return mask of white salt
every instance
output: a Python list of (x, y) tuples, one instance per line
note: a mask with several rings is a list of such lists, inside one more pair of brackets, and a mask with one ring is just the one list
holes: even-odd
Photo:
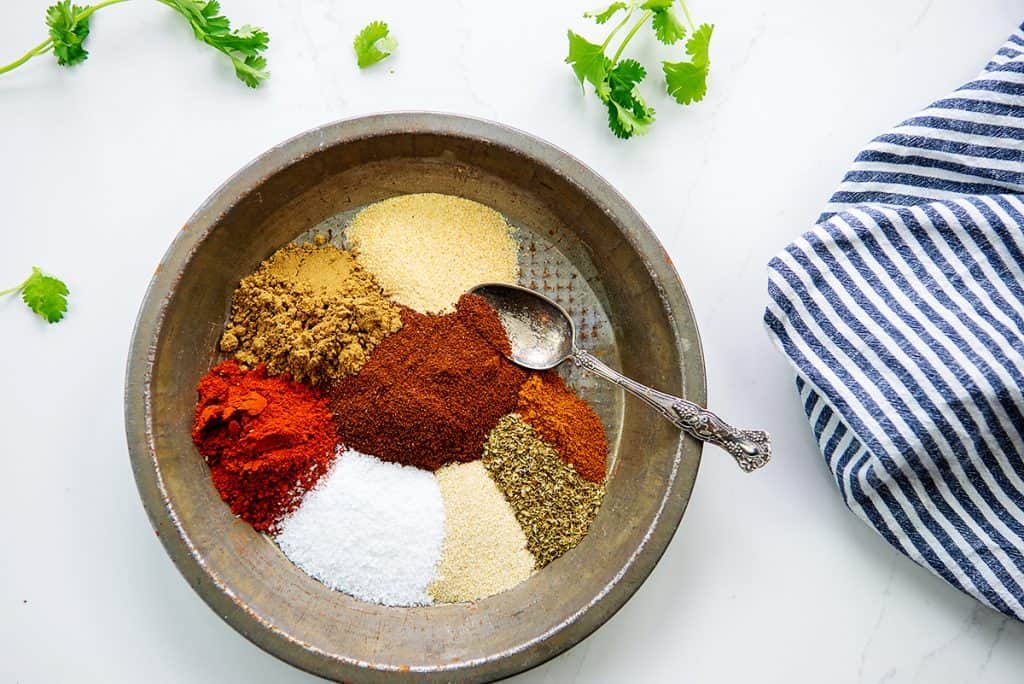
[(302, 504), (280, 524), (276, 541), (287, 557), (303, 570), (329, 587), (369, 602), (397, 606), (431, 604), (432, 600), (426, 589), (435, 578), (435, 568), (440, 558), (445, 526), (445, 513), (439, 486), (433, 474), (417, 468), (386, 462), (353, 450), (340, 453), (332, 468), (304, 498)]

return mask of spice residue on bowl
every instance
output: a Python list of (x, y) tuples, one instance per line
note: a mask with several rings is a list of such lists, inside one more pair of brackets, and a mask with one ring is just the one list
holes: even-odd
[(465, 291), (482, 281), (516, 282), (518, 243), (503, 216), (488, 207), (457, 197), (424, 193), (388, 199), (361, 211), (342, 235), (355, 251), (339, 249), (320, 237), (311, 244), (285, 246), (239, 283), (219, 349), (235, 357), (213, 368), (200, 384), (192, 437), (210, 467), (213, 483), (236, 515), (272, 537), (290, 560), (324, 585), (365, 601), (395, 606), (474, 601), (509, 590), (582, 542), (604, 496), (607, 442), (598, 414), (553, 371), (528, 371), (508, 361), (509, 341), (497, 315), (484, 300)]

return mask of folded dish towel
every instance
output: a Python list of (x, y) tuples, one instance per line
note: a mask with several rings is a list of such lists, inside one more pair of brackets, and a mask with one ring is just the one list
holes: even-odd
[(766, 326), (797, 372), (797, 387), (816, 439), (847, 505), (892, 545), (957, 588), (1008, 615), (1024, 619), (1024, 211), (1024, 25), (1014, 33), (977, 78), (876, 139), (859, 154), (816, 225), (770, 262)]

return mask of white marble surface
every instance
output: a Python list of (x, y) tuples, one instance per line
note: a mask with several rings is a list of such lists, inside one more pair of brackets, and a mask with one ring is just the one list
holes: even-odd
[[(66, 278), (74, 293), (68, 320), (49, 328), (12, 300), (0, 302), (0, 681), (300, 682), (312, 679), (256, 649), (213, 614), (179, 576), (153, 534), (136, 494), (123, 437), (122, 378), (131, 327), (146, 284), (170, 239), (208, 193), (239, 167), (277, 141), (329, 120), (385, 110), (432, 109), (482, 116), (528, 130), (570, 151), (613, 182), (650, 222), (671, 253), (693, 301), (706, 349), (710, 401), (734, 421), (773, 430), (777, 457), (769, 469), (747, 478), (709, 449), (683, 526), (651, 578), (617, 616), (583, 644), (516, 682), (1017, 682), (1024, 676), (1024, 628), (962, 596), (893, 551), (843, 507), (804, 422), (788, 369), (761, 329), (767, 259), (810, 223), (861, 143), (974, 74), (1024, 15), (1017, 0), (862, 0), (691, 2), (696, 17), (716, 22), (711, 88), (705, 103), (686, 110), (655, 94), (659, 120), (649, 137), (624, 143), (611, 138), (595, 98), (581, 96), (563, 59), (566, 29), (590, 30), (578, 16), (591, 2), (422, 2), (364, 3), (225, 0), (229, 17), (270, 29), (272, 81), (255, 93), (235, 82), (226, 63), (192, 39), (186, 26), (165, 7), (139, 0), (95, 15), (88, 63), (67, 71), (42, 58), (0, 79), (0, 279), (14, 283), (35, 263)], [(12, 59), (44, 37), (42, 0), (7, 0), (0, 26), (0, 61)], [(356, 69), (349, 43), (359, 27), (378, 16), (389, 21), (402, 46), (392, 59), (363, 74)]]

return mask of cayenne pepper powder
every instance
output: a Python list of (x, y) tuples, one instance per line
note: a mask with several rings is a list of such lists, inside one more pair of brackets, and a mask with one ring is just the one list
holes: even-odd
[(327, 400), (312, 388), (292, 381), (287, 374), (268, 378), (262, 365), (251, 371), (241, 369), (236, 361), (230, 359), (213, 368), (198, 384), (199, 398), (192, 430), (193, 441), (209, 465), (213, 483), (232, 511), (259, 531), (273, 532), (281, 519), (297, 507), (304, 492), (313, 487), (332, 462), (337, 439)]
[(495, 311), (481, 298), (467, 293), (460, 298), (454, 313), (439, 316), (423, 314), (405, 308), (402, 313), (403, 327), (380, 343), (360, 372), (335, 384), (331, 391), (339, 437), (346, 446), (378, 458), (433, 471), (448, 463), (480, 459), (485, 438), (501, 417), (515, 409), (519, 389), (528, 374), (502, 356), (510, 350), (507, 336)]
[(543, 439), (553, 445), (563, 460), (572, 465), (582, 477), (592, 482), (602, 483), (606, 475), (607, 439), (602, 422), (587, 402), (577, 397), (566, 385), (555, 370), (533, 373), (520, 389), (516, 412), (539, 433)]

